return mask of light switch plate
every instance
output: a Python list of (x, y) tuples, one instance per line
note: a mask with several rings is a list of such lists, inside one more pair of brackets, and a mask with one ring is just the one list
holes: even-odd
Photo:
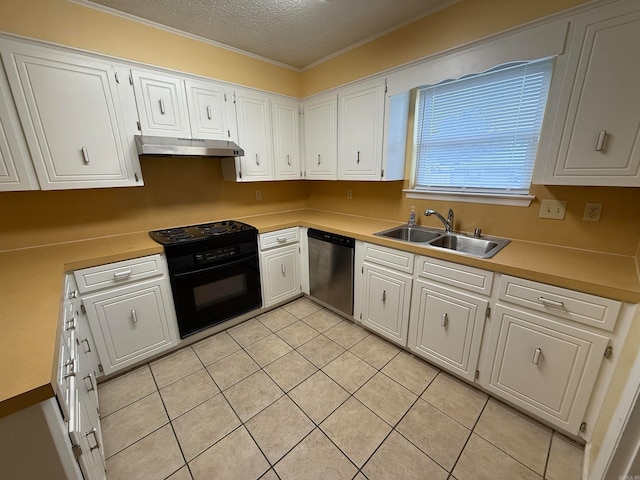
[(539, 214), (539, 218), (543, 218), (556, 219), (563, 220), (565, 217), (567, 201), (551, 200), (547, 200), (541, 200), (541, 204)]

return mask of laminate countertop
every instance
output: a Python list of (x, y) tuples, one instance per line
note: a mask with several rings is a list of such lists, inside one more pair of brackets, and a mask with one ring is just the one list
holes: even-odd
[[(54, 395), (53, 384), (55, 380), (56, 349), (62, 300), (64, 272), (163, 252), (162, 247), (150, 239), (146, 231), (108, 237), (30, 248), (0, 252), (0, 278), (2, 305), (0, 313), (0, 327), (3, 333), (0, 337), (0, 417), (7, 415), (50, 398)], [(640, 303), (640, 281), (635, 257), (617, 255), (514, 240), (492, 259), (478, 259), (379, 237), (372, 236), (376, 232), (400, 225), (398, 222), (311, 210), (292, 211), (236, 219), (255, 226), (262, 233), (290, 227), (302, 226), (320, 229), (389, 247), (542, 282), (631, 303)]]

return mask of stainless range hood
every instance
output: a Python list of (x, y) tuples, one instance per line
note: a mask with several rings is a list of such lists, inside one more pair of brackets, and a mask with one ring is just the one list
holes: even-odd
[(135, 138), (138, 155), (192, 156), (205, 157), (230, 157), (243, 156), (244, 152), (237, 144), (231, 141), (217, 140), (192, 139), (165, 137), (140, 135), (136, 135)]

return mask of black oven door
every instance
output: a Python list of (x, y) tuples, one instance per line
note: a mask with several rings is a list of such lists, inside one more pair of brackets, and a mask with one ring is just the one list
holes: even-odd
[(180, 273), (172, 273), (171, 279), (179, 329), (181, 338), (185, 337), (262, 306), (260, 279), (257, 255), (223, 264)]

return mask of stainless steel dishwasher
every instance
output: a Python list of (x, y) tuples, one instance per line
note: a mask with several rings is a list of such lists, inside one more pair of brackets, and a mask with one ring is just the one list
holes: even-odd
[(310, 295), (321, 302), (350, 316), (353, 316), (353, 288), (355, 240), (351, 238), (310, 228), (308, 232), (309, 263)]

